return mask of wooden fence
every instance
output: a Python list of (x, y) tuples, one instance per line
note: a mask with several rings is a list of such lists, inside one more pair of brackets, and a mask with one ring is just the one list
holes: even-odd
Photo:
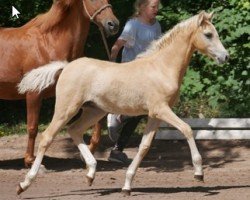
[[(192, 119), (189, 119), (185, 118), (184, 121), (190, 125), (194, 133), (195, 139), (221, 139), (225, 140), (230, 139), (250, 139), (250, 118), (222, 118), (200, 119), (196, 118)], [(165, 123), (162, 123), (157, 133), (155, 138), (158, 139), (174, 140), (185, 139), (185, 137), (177, 130), (173, 127)]]

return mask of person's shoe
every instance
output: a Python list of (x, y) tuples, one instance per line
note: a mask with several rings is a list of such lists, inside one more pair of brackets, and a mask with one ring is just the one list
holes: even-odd
[(121, 130), (123, 126), (123, 124), (120, 120), (120, 115), (112, 114), (108, 114), (107, 117), (107, 122), (108, 132), (109, 138), (113, 141), (111, 142), (116, 142), (118, 139), (120, 135)]
[(129, 163), (129, 160), (126, 154), (118, 150), (114, 149), (112, 151), (111, 149), (110, 155), (108, 159), (109, 161), (121, 163), (125, 164)]

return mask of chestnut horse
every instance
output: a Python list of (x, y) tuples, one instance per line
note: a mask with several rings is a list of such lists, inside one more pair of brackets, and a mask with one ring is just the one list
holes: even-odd
[(64, 60), (71, 61), (82, 56), (91, 20), (104, 29), (107, 35), (114, 35), (118, 30), (119, 22), (112, 12), (111, 6), (107, 0), (54, 0), (52, 6), (48, 12), (38, 16), (33, 19), (20, 28), (0, 28), (0, 99), (9, 100), (26, 99), (27, 109), (27, 121), (28, 143), (25, 158), (25, 166), (30, 166), (34, 159), (34, 149), (35, 139), (37, 135), (39, 115), (42, 99), (53, 96), (56, 87), (52, 86), (41, 93), (34, 92), (30, 92), (20, 95), (17, 91), (17, 85), (20, 81), (25, 73), (33, 69), (56, 60)]
[(203, 12), (177, 25), (170, 31), (150, 46), (148, 50), (137, 59), (133, 61), (120, 64), (88, 58), (80, 58), (66, 65), (63, 70), (58, 80), (56, 88), (56, 100), (54, 116), (49, 126), (42, 134), (42, 138), (40, 142), (36, 158), (32, 167), (26, 176), (24, 182), (21, 182), (18, 189), (18, 194), (27, 189), (34, 180), (37, 174), (43, 158), (44, 154), (56, 135), (72, 118), (82, 108), (82, 113), (79, 119), (69, 126), (68, 131), (74, 142), (78, 147), (86, 162), (88, 171), (87, 176), (88, 183), (91, 185), (95, 175), (97, 162), (82, 139), (83, 132), (109, 112), (134, 116), (139, 115), (148, 115), (148, 120), (138, 152), (134, 159), (127, 170), (125, 184), (122, 191), (126, 194), (130, 194), (132, 181), (135, 175), (137, 168), (149, 149), (157, 129), (161, 121), (165, 121), (175, 127), (183, 133), (186, 138), (190, 148), (196, 179), (203, 180), (202, 158), (197, 148), (190, 126), (181, 120), (171, 109), (178, 96), (179, 90), (185, 73), (192, 55), (196, 50), (211, 57), (219, 63), (225, 62), (229, 57), (227, 52), (219, 39), (218, 33), (211, 22), (212, 13)]

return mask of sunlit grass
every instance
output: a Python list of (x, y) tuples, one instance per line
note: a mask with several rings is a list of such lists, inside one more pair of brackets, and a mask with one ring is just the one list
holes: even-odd
[[(11, 135), (22, 135), (27, 134), (27, 130), (26, 123), (22, 122), (19, 123), (10, 125), (6, 123), (0, 124), (0, 137)], [(40, 124), (38, 128), (38, 132), (42, 132), (48, 127), (49, 123), (47, 124)], [(67, 126), (60, 131), (60, 134), (67, 134)], [(107, 134), (107, 130), (106, 126), (104, 126), (102, 131), (102, 135), (106, 135)], [(90, 135), (91, 135), (92, 131), (92, 128), (89, 128), (85, 134)]]

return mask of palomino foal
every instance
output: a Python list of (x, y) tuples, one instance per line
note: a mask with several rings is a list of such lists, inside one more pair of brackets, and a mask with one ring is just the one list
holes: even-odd
[(28, 188), (37, 175), (40, 166), (45, 152), (56, 135), (79, 110), (83, 110), (82, 114), (79, 119), (69, 126), (68, 131), (74, 142), (78, 147), (87, 164), (88, 169), (87, 177), (90, 185), (95, 176), (97, 162), (82, 139), (82, 134), (88, 128), (99, 120), (108, 112), (129, 115), (148, 115), (148, 122), (137, 154), (127, 170), (125, 183), (123, 190), (126, 194), (130, 194), (132, 180), (141, 161), (149, 149), (157, 128), (162, 120), (170, 124), (180, 130), (186, 136), (191, 152), (192, 160), (194, 167), (194, 174), (196, 179), (203, 180), (202, 158), (196, 146), (192, 131), (189, 125), (182, 121), (171, 109), (177, 97), (183, 77), (185, 73), (192, 55), (195, 49), (213, 58), (219, 63), (225, 62), (228, 58), (228, 54), (220, 41), (216, 30), (211, 21), (212, 15), (203, 11), (199, 14), (177, 25), (160, 39), (151, 45), (147, 52), (137, 59), (131, 62), (119, 64), (87, 58), (81, 58), (70, 63), (64, 68), (58, 81), (56, 89), (56, 102), (54, 115), (52, 121), (46, 130), (43, 132), (36, 159), (31, 169), (26, 176), (24, 182), (20, 183), (18, 191), (20, 193)]

